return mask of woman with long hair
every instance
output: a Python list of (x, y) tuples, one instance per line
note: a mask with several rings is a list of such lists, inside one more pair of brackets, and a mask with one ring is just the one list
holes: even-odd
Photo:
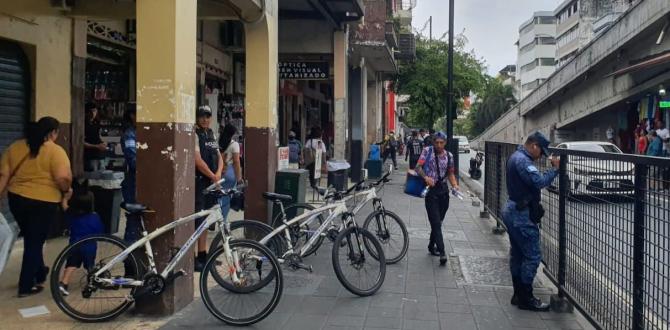
[[(219, 146), (224, 162), (224, 176), (225, 180), (223, 184), (223, 189), (230, 189), (239, 183), (243, 183), (242, 173), (240, 161), (240, 147), (238, 142), (232, 138), (237, 134), (237, 128), (231, 124), (227, 124), (223, 129), (220, 135), (219, 142)], [(224, 196), (219, 201), (224, 219), (229, 214), (231, 196)]]
[(316, 166), (323, 167), (322, 165), (324, 164), (326, 159), (327, 151), (325, 144), (322, 139), (322, 131), (320, 127), (313, 127), (311, 130), (310, 138), (305, 142), (304, 146), (305, 152), (303, 152), (303, 155), (316, 155), (316, 153), (321, 153), (321, 164), (316, 164), (316, 157), (308, 157), (305, 160), (305, 165), (309, 172), (310, 184), (312, 188), (317, 188), (317, 181), (315, 177), (315, 170)]
[(49, 270), (45, 265), (43, 258), (43, 247), (49, 231), (50, 225), (54, 222), (60, 211), (60, 202), (70, 191), (72, 176), (68, 157), (64, 149), (55, 143), (59, 133), (59, 121), (51, 117), (43, 117), (36, 123), (29, 123), (25, 138), (12, 143), (3, 154), (0, 163), (0, 195), (8, 189), (10, 211), (17, 221), (24, 238), (24, 249), (19, 281), (18, 296), (23, 297), (41, 292)]

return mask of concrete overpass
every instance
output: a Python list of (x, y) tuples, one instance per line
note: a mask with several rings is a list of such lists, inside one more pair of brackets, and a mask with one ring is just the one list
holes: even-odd
[(627, 133), (629, 124), (623, 123), (621, 119), (632, 120), (632, 111), (640, 99), (657, 94), (661, 84), (670, 86), (670, 14), (670, 0), (641, 0), (636, 3), (609, 28), (587, 45), (569, 62), (560, 68), (532, 93), (503, 115), (483, 133), (473, 141), (473, 145), (483, 149), (483, 141), (491, 140), (496, 141), (519, 142), (530, 132), (539, 130), (551, 137), (553, 142), (564, 140), (605, 140), (605, 132), (610, 126), (618, 133)]

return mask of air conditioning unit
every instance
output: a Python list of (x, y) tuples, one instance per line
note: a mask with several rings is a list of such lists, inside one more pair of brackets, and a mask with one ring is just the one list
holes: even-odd
[(72, 10), (72, 9), (75, 5), (75, 0), (51, 0), (51, 6), (58, 9), (68, 11)]

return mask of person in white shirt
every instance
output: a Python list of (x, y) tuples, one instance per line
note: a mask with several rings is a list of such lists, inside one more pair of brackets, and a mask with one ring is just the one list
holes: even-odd
[[(240, 159), (240, 144), (232, 138), (237, 134), (237, 128), (230, 124), (224, 126), (219, 138), (219, 149), (224, 160), (224, 166), (223, 177), (225, 180), (222, 185), (222, 189), (232, 189), (236, 184), (240, 184), (244, 182), (243, 180)], [(231, 196), (223, 196), (219, 201), (223, 218), (227, 217), (230, 210), (230, 206)]]
[[(311, 131), (310, 138), (306, 141), (304, 145), (304, 149), (309, 149), (313, 150), (315, 155), (320, 152), (321, 156), (322, 164), (318, 164), (319, 168), (321, 168), (323, 163), (325, 163), (325, 158), (327, 154), (327, 150), (325, 144), (322, 139), (322, 130), (318, 127), (313, 127)], [(313, 188), (317, 187), (315, 176), (315, 166), (317, 166), (314, 156), (314, 159), (305, 159), (305, 165), (309, 172), (310, 176), (310, 186)], [(307, 156), (307, 153), (303, 152), (303, 156)]]
[(656, 120), (654, 124), (656, 133), (658, 137), (660, 137), (663, 143), (663, 156), (668, 157), (668, 153), (670, 150), (670, 132), (667, 127), (666, 129), (664, 122), (663, 121), (659, 119), (660, 120)]

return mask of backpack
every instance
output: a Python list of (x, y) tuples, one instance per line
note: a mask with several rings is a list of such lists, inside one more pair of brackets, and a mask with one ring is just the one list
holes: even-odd
[(291, 140), (288, 142), (289, 154), (289, 162), (292, 163), (298, 163), (299, 161), (300, 152), (301, 146), (300, 142), (297, 140)]

